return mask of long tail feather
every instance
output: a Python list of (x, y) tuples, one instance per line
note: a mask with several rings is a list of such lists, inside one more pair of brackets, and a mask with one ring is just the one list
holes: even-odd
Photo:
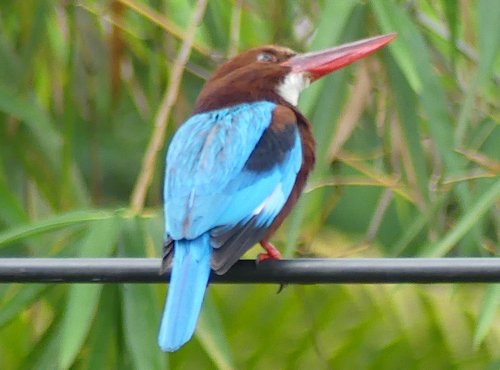
[(175, 351), (191, 338), (194, 332), (200, 311), (209, 276), (210, 272), (210, 266), (211, 248), (208, 234), (205, 234), (193, 240), (181, 240), (175, 241), (171, 279), (166, 303), (159, 331), (158, 344), (163, 351)]

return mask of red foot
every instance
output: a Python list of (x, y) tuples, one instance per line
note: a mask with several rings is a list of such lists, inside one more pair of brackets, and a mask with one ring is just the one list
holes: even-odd
[(260, 243), (262, 247), (266, 250), (266, 253), (262, 253), (257, 256), (257, 260), (258, 262), (262, 262), (266, 260), (273, 259), (277, 260), (281, 259), (281, 255), (280, 253), (270, 242), (266, 241), (261, 241)]

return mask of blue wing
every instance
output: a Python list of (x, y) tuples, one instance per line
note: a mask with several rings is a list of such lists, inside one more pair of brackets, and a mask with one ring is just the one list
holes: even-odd
[(177, 132), (168, 150), (165, 190), (166, 233), (173, 239), (194, 239), (207, 232), (211, 232), (213, 248), (219, 248), (229, 243), (234, 246), (243, 241), (240, 236), (245, 235), (245, 248), (236, 248), (225, 257), (233, 262), (221, 261), (218, 267), (230, 265), (247, 249), (262, 237), (263, 233), (283, 207), (292, 189), (302, 161), (302, 151), (296, 121), (277, 124), (273, 120), (273, 113), (277, 106), (269, 102), (248, 103), (224, 109), (198, 114), (190, 118)]

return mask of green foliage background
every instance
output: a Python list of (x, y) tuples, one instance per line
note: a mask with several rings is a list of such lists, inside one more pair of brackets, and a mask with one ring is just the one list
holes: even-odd
[[(388, 47), (369, 58), (321, 80), (304, 92), (299, 106), (314, 125), (319, 160), (305, 195), (274, 240), (286, 256), (346, 257), (369, 256), (499, 256), (500, 235), (500, 60), (500, 2), (495, 0), (462, 1), (434, 0), (320, 1), (210, 0), (196, 36), (173, 108), (167, 120), (167, 140), (188, 115), (205, 78), (223, 58), (249, 47), (276, 42), (305, 52), (383, 33), (398, 32), (398, 38)], [(165, 107), (163, 96), (172, 84), (173, 66), (180, 46), (189, 31), (189, 19), (202, 2), (166, 0), (76, 1), (3, 0), (0, 5), (0, 256), (55, 257), (159, 256), (162, 236), (161, 198), (163, 154), (153, 164), (153, 178), (145, 205), (129, 200), (139, 175), (144, 152)], [(290, 286), (276, 296), (277, 286), (210, 286), (195, 339), (170, 357), (157, 349), (156, 336), (166, 285), (0, 285), (0, 368), (5, 369), (246, 369), (500, 369), (500, 289), (498, 285), (372, 286)]]

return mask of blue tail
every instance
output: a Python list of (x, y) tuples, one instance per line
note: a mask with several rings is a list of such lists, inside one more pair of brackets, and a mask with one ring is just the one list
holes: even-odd
[(212, 248), (209, 241), (209, 236), (207, 232), (194, 240), (181, 240), (175, 241), (171, 279), (166, 303), (159, 331), (158, 344), (162, 350), (171, 352), (176, 350), (189, 340), (193, 336), (210, 273), (210, 260)]

